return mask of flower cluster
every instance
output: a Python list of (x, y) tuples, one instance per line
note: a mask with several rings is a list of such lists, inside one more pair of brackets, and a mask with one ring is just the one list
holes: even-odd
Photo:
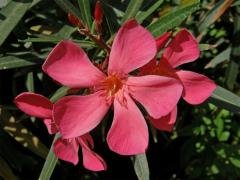
[[(113, 106), (114, 115), (112, 123), (106, 138), (109, 148), (116, 153), (123, 155), (132, 155), (144, 153), (148, 146), (148, 129), (145, 117), (157, 128), (163, 130), (171, 131), (176, 120), (177, 108), (177, 103), (181, 97), (191, 104), (200, 104), (209, 97), (216, 87), (213, 81), (202, 75), (193, 72), (176, 69), (179, 65), (196, 60), (200, 54), (197, 42), (190, 32), (185, 29), (180, 30), (173, 39), (169, 39), (172, 33), (168, 32), (162, 36), (155, 40), (151, 34), (134, 20), (129, 20), (119, 30), (113, 42), (109, 56), (106, 70), (97, 68), (88, 58), (84, 51), (76, 44), (69, 40), (60, 41), (50, 53), (42, 67), (43, 71), (56, 81), (65, 86), (72, 88), (84, 88), (89, 90), (83, 95), (69, 95), (60, 99), (54, 105), (46, 98), (40, 95), (31, 93), (23, 93), (16, 97), (15, 102), (20, 109), (28, 114), (42, 119), (47, 127), (50, 134), (59, 132), (61, 136), (55, 143), (54, 148), (54, 152), (59, 158), (76, 164), (78, 161), (78, 153), (79, 145), (82, 149), (83, 159), (83, 163), (85, 167), (91, 170), (102, 170), (106, 169), (106, 165), (102, 158), (92, 151), (93, 147), (93, 141), (89, 132), (99, 125), (106, 114)], [(146, 117), (139, 108), (140, 104), (147, 111)], [(163, 48), (164, 50), (160, 60), (157, 59), (157, 55)]]

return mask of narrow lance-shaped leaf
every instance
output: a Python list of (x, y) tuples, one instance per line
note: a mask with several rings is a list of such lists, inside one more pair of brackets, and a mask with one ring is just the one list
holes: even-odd
[(91, 14), (90, 1), (88, 0), (79, 0), (77, 1), (79, 6), (82, 19), (84, 23), (85, 24), (87, 25), (89, 29), (91, 29), (92, 23), (92, 14), (91, 16), (92, 12)]
[(20, 179), (16, 176), (15, 175), (12, 170), (4, 159), (0, 157), (0, 176), (4, 178), (5, 179), (17, 180)]
[(212, 59), (205, 67), (206, 69), (209, 68), (213, 68), (217, 66), (219, 64), (225, 61), (228, 61), (230, 59), (231, 47), (228, 47), (228, 48), (221, 52)]
[(230, 91), (227, 90), (219, 86), (218, 86), (211, 96), (208, 100), (208, 102), (212, 103), (219, 107), (224, 108), (232, 112), (240, 113), (240, 97), (236, 95)]
[(71, 37), (72, 33), (73, 33), (78, 29), (76, 28), (71, 26), (64, 24), (66, 25), (63, 25), (61, 29), (55, 34), (53, 36), (58, 38), (58, 37), (62, 39), (69, 39)]
[(13, 56), (5, 56), (0, 58), (0, 70), (2, 70), (16, 68), (29, 66), (41, 64), (43, 61), (43, 60), (35, 58), (35, 59), (31, 57), (32, 58), (28, 57), (30, 58), (24, 58), (24, 59), (19, 57)]
[(0, 47), (2, 44), (11, 32), (21, 19), (27, 11), (31, 6), (33, 2), (32, 0), (24, 0), (22, 1), (12, 1), (8, 3), (8, 5), (1, 9), (0, 12), (2, 18), (0, 18)]
[(58, 134), (56, 134), (54, 138), (53, 142), (50, 149), (45, 162), (43, 168), (39, 177), (39, 180), (49, 180), (57, 163), (58, 159), (55, 155), (53, 151), (53, 147), (55, 140), (59, 138), (61, 136)]
[(177, 26), (182, 23), (183, 20), (194, 12), (199, 9), (199, 0), (194, 0), (190, 3), (187, 3), (186, 5), (178, 7), (178, 8), (161, 17), (153, 23), (148, 26), (147, 29), (152, 32), (152, 34), (156, 37), (160, 36), (161, 35), (165, 32)]
[(234, 30), (232, 38), (232, 47), (230, 56), (230, 60), (226, 73), (226, 83), (228, 88), (232, 90), (233, 89), (237, 79), (239, 72), (239, 65), (240, 49), (240, 6), (236, 6), (238, 7), (235, 7), (234, 21)]
[(43, 158), (46, 158), (48, 152), (48, 148), (40, 141), (38, 137), (34, 136), (31, 131), (26, 128), (21, 122), (17, 122), (17, 121), (13, 115), (12, 117), (12, 114), (4, 108), (2, 111), (1, 116), (1, 125), (3, 128), (3, 130), (16, 140), (19, 143), (26, 148), (30, 150), (37, 155)]
[[(64, 39), (58, 38), (51, 38), (51, 35), (48, 39), (48, 36), (44, 37), (38, 38), (30, 38), (23, 40), (18, 41), (21, 42), (29, 42), (40, 43), (47, 42), (56, 44), (63, 40)], [(75, 40), (73, 39), (72, 41), (78, 44), (83, 48), (91, 48), (96, 47), (96, 44), (94, 42), (81, 40)]]
[(200, 23), (199, 28), (199, 32), (201, 32), (205, 30), (207, 28), (219, 18), (230, 6), (233, 1), (234, 0), (221, 0), (219, 1), (218, 1), (214, 7), (208, 12), (204, 18)]
[(231, 6), (232, 7), (240, 5), (240, 0), (235, 0)]
[(137, 20), (140, 24), (147, 18), (155, 11), (157, 10), (164, 1), (163, 0), (159, 0), (155, 3), (144, 12), (140, 12), (136, 17)]
[(80, 20), (81, 18), (80, 13), (78, 9), (68, 0), (54, 0), (59, 7), (63, 9), (66, 13), (70, 13), (79, 18)]
[(26, 86), (29, 92), (34, 92), (34, 81), (33, 72), (29, 72), (27, 75), (26, 84)]
[(140, 9), (143, 2), (143, 0), (131, 0), (129, 3), (129, 4), (126, 10), (125, 14), (122, 19), (121, 22), (122, 23), (123, 23), (127, 20), (131, 18), (134, 18)]
[[(53, 147), (55, 140), (61, 135), (57, 134), (56, 134), (54, 138), (53, 142), (50, 149), (45, 162), (43, 168), (39, 177), (39, 180), (49, 180), (57, 163), (58, 158), (55, 155), (53, 151)], [(55, 102), (60, 98), (67, 94), (67, 92), (69, 88), (65, 87), (62, 87), (58, 89), (51, 98), (50, 100), (53, 102)]]
[(132, 160), (135, 172), (139, 180), (149, 180), (149, 176), (150, 176), (148, 164), (147, 158), (145, 152), (144, 154), (140, 154), (136, 155), (133, 157), (132, 156)]

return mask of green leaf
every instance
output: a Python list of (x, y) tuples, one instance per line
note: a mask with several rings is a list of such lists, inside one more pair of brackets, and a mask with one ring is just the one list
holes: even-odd
[(227, 87), (232, 90), (232, 88), (233, 90), (236, 83), (239, 72), (239, 65), (240, 49), (240, 6), (237, 6), (235, 9), (234, 22), (233, 38), (232, 42), (232, 46), (229, 65), (228, 66), (225, 77), (226, 81)]
[(80, 10), (81, 15), (84, 25), (85, 23), (90, 30), (92, 26), (92, 18), (90, 5), (90, 1), (88, 0), (78, 0), (78, 3)]
[(81, 16), (79, 10), (68, 0), (54, 0), (59, 7), (63, 9), (66, 13), (70, 13), (77, 17), (77, 18), (81, 19)]
[(39, 177), (39, 180), (49, 180), (57, 163), (58, 159), (55, 155), (53, 151), (53, 148), (55, 140), (56, 140), (61, 136), (58, 134), (56, 134), (54, 138), (53, 142), (50, 149), (45, 162), (43, 168)]
[(55, 102), (60, 98), (66, 95), (68, 91), (70, 88), (68, 87), (62, 86), (64, 87), (59, 88), (52, 96), (50, 99), (51, 102), (52, 100), (53, 104)]
[(240, 160), (236, 158), (230, 157), (229, 159), (230, 161), (235, 167), (240, 168)]
[[(58, 158), (55, 155), (53, 151), (53, 147), (55, 140), (59, 138), (60, 136), (61, 135), (57, 134), (55, 136), (49, 152), (48, 154), (45, 162), (43, 168), (39, 177), (39, 180), (49, 180), (57, 163)], [(53, 102), (55, 102), (60, 98), (66, 95), (69, 88), (67, 87), (62, 87), (58, 89), (50, 99)]]
[(206, 51), (211, 49), (216, 48), (216, 45), (210, 44), (199, 44), (200, 51)]
[(199, 28), (199, 32), (203, 32), (206, 28), (210, 27), (210, 25), (218, 19), (227, 9), (231, 4), (232, 2), (232, 0), (220, 0), (220, 2), (219, 0), (213, 8), (211, 8), (211, 9), (206, 15), (200, 23)]
[(165, 32), (181, 24), (183, 20), (193, 13), (194, 12), (199, 9), (199, 0), (193, 0), (195, 1), (191, 1), (191, 3), (187, 3), (186, 5), (178, 7), (178, 8), (161, 17), (157, 20), (148, 26), (147, 29), (152, 32), (152, 34), (156, 37), (161, 35)]
[(35, 58), (36, 59), (31, 58), (33, 57), (24, 59), (14, 56), (5, 56), (0, 58), (0, 70), (10, 69), (14, 68), (30, 66), (37, 65), (43, 63), (43, 60)]
[(217, 118), (213, 120), (215, 121), (214, 122), (217, 127), (216, 130), (217, 136), (220, 141), (224, 128), (224, 122), (222, 118)]
[(1, 0), (0, 3), (0, 8), (2, 8), (6, 6), (10, 1), (11, 0)]
[(137, 16), (136, 18), (137, 20), (140, 24), (148, 17), (155, 11), (157, 10), (164, 1), (162, 0), (158, 0), (157, 2), (153, 4), (150, 8), (146, 9), (148, 10), (144, 12), (140, 12)]
[(233, 4), (232, 3), (231, 7), (238, 6), (240, 5), (240, 0), (235, 0)]
[(0, 20), (0, 47), (2, 44), (11, 32), (21, 19), (25, 13), (26, 13), (32, 2), (33, 1), (25, 0), (21, 1), (11, 1), (7, 6), (0, 10), (0, 13), (2, 17)]
[(134, 167), (135, 172), (139, 180), (149, 180), (149, 176), (150, 176), (148, 164), (147, 158), (145, 153), (137, 155), (135, 155), (132, 159), (132, 160)]
[(207, 101), (213, 104), (214, 104), (219, 107), (224, 108), (232, 112), (240, 112), (240, 97), (236, 95), (230, 91), (227, 90), (219, 86), (218, 86), (211, 96)]
[(138, 12), (139, 11), (144, 0), (131, 0), (129, 3), (129, 4), (123, 17), (121, 21), (121, 24), (125, 22), (127, 20), (135, 17)]
[(0, 157), (0, 177), (2, 177), (7, 180), (7, 179), (10, 180), (10, 179), (12, 180), (16, 180), (20, 179), (16, 176), (15, 175), (12, 170), (4, 159)]
[(2, 126), (4, 131), (10, 135), (12, 137), (19, 143), (24, 147), (30, 150), (37, 155), (43, 158), (43, 160), (47, 156), (49, 149), (40, 141), (38, 137), (37, 137), (11, 114), (10, 111), (6, 110), (3, 106), (3, 108), (1, 111), (1, 126)]
[(72, 33), (74, 33), (77, 29), (78, 28), (67, 25), (63, 25), (63, 26), (57, 33), (52, 36), (54, 36), (58, 38), (58, 37), (62, 39), (69, 39), (71, 37)]
[(229, 47), (214, 57), (205, 67), (206, 69), (209, 68), (213, 68), (217, 66), (219, 64), (225, 61), (230, 59), (231, 47)]
[[(49, 36), (49, 38), (47, 35), (46, 37), (36, 38), (30, 38), (23, 40), (19, 40), (19, 42), (27, 42), (42, 43), (47, 42), (56, 44), (63, 40), (64, 39), (62, 39), (58, 37)], [(77, 43), (83, 48), (91, 48), (96, 47), (96, 44), (94, 42), (81, 40), (71, 40), (74, 41), (76, 43)]]
[(28, 91), (30, 92), (34, 92), (34, 81), (33, 72), (29, 72), (27, 75), (26, 86)]
[[(4, 130), (3, 132), (2, 128), (0, 130), (0, 148), (0, 156), (5, 158), (4, 159), (8, 161), (9, 166), (13, 167), (15, 170), (19, 172), (22, 171), (23, 167), (33, 167), (34, 163), (36, 166), (37, 161), (27, 154), (21, 151), (21, 153), (16, 146), (12, 141), (12, 137), (10, 136)], [(3, 127), (2, 116), (0, 116), (0, 128)]]
[(217, 166), (218, 165), (213, 164), (211, 167), (211, 170), (213, 174), (218, 174), (220, 170), (219, 169)]
[(221, 135), (219, 138), (218, 136), (219, 140), (219, 141), (224, 142), (228, 140), (230, 136), (230, 132), (228, 131), (224, 131)]
[(239, 64), (236, 62), (232, 60), (230, 60), (228, 67), (226, 71), (226, 76), (225, 74), (226, 80), (226, 84), (229, 89), (233, 90), (235, 84), (238, 76), (239, 70)]

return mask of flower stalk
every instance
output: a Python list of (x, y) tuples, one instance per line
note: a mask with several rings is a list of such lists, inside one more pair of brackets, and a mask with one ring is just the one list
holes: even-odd
[(88, 27), (83, 24), (81, 20), (70, 13), (68, 13), (68, 18), (71, 23), (75, 26), (78, 27), (78, 31), (82, 34), (88, 37), (97, 44), (103, 49), (107, 52), (108, 56), (109, 54), (111, 49), (110, 48), (104, 41), (101, 36), (102, 35), (95, 35), (91, 33)]
[(106, 54), (109, 54), (111, 49), (110, 48), (103, 40), (101, 37), (102, 36), (97, 35), (93, 35), (88, 28), (84, 27), (86, 28), (79, 28), (79, 32), (84, 35), (88, 37), (97, 44), (103, 49), (108, 53)]

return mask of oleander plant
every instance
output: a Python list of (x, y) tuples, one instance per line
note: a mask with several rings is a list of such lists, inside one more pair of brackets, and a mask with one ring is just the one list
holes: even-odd
[(170, 180), (179, 179), (225, 179), (234, 180), (240, 178), (240, 84), (239, 80), (240, 38), (240, 0), (101, 0), (0, 0), (0, 179), (12, 180), (25, 179), (47, 180), (52, 179), (131, 179), (147, 180), (154, 179)]

